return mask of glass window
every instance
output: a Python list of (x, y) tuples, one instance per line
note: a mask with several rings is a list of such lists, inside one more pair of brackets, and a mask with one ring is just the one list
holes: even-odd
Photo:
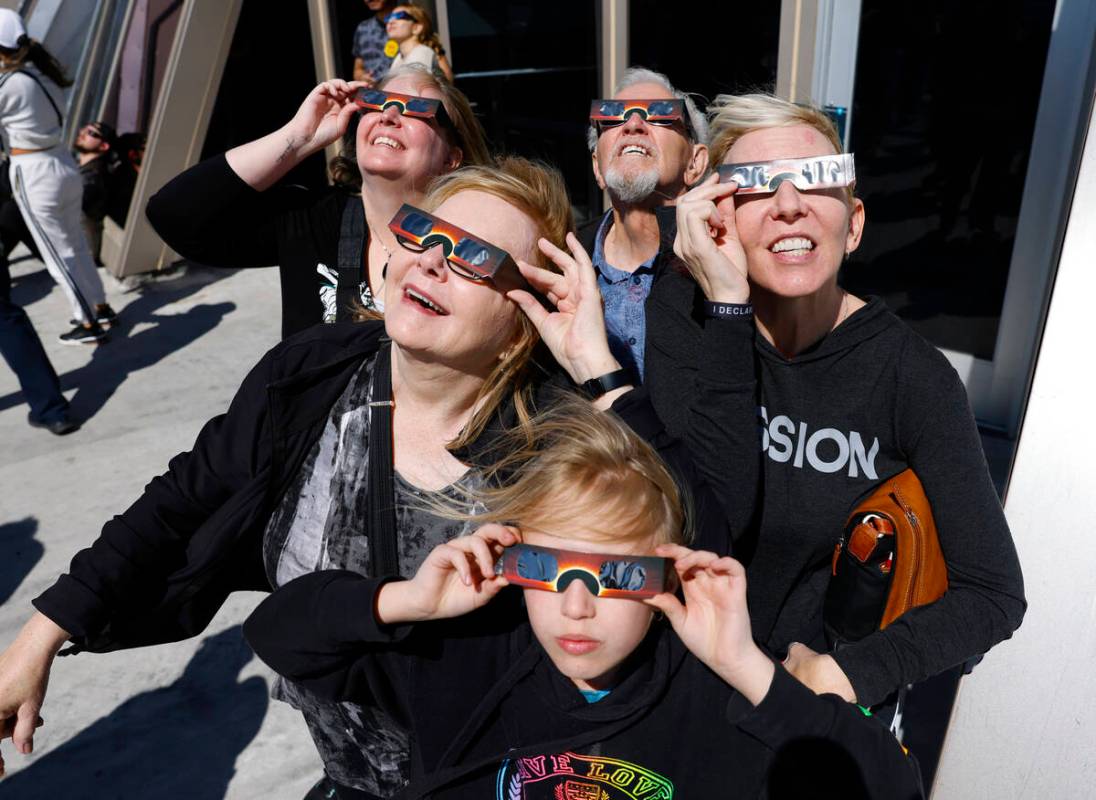
[(771, 91), (775, 84), (779, 41), (780, 2), (732, 3), (710, 3), (679, 6), (662, 0), (632, 0), (629, 4), (629, 59), (631, 65), (641, 66), (665, 73), (676, 86), (685, 91), (698, 93), (709, 100), (719, 93), (735, 93), (751, 91)]
[(867, 206), (867, 226), (864, 241), (845, 269), (844, 285), (856, 294), (880, 294), (892, 309), (937, 346), (992, 360), (1002, 307), (1054, 11), (1054, 0), (933, 0), (912, 5), (881, 0), (864, 0), (859, 38), (850, 149), (857, 154), (858, 192)]
[(561, 168), (580, 222), (600, 209), (600, 193), (592, 176), (589, 153), (585, 141), (590, 100), (598, 93), (598, 71), (596, 6), (588, 0), (560, 0), (556, 2), (500, 0), (448, 0), (448, 14), (452, 62), (458, 87), (469, 96), (493, 146), (500, 151), (541, 158)]

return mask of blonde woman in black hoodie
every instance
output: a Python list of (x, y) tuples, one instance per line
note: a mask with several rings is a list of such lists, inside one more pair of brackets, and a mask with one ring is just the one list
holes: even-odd
[[(578, 402), (560, 405), (534, 422), (532, 446), (512, 440), (511, 455), (494, 469), (512, 478), (476, 494), (487, 510), (475, 518), (487, 523), (474, 534), (435, 547), (412, 579), (368, 578), (346, 571), (313, 572), (281, 587), (262, 603), (245, 624), (245, 634), (259, 656), (283, 675), (322, 697), (377, 704), (411, 730), (413, 777), (400, 798), (501, 798), (505, 800), (669, 798), (842, 796), (905, 800), (921, 796), (919, 771), (884, 726), (834, 695), (816, 696), (761, 651), (751, 637), (743, 566), (731, 558), (685, 547), (683, 502), (674, 481), (654, 450), (613, 417)], [(518, 542), (540, 548), (536, 556), (543, 582), (518, 594), (495, 567)], [(668, 590), (645, 599), (618, 591), (650, 580), (659, 557), (683, 587), (684, 603)], [(647, 573), (635, 585), (613, 580), (651, 555)]]
[[(755, 635), (775, 652), (788, 651), (788, 669), (818, 692), (833, 692), (867, 706), (879, 703), (898, 689), (982, 654), (1018, 628), (1025, 609), (1022, 577), (1011, 535), (985, 464), (978, 433), (962, 383), (943, 355), (899, 320), (878, 298), (860, 299), (841, 288), (837, 279), (842, 260), (859, 245), (867, 215), (851, 184), (823, 188), (797, 187), (795, 180), (774, 181), (768, 191), (744, 191), (714, 175), (678, 201), (676, 251), (710, 299), (754, 317), (762, 460), (762, 512), (748, 573)], [(886, 629), (827, 655), (820, 615), (835, 542), (855, 501), (882, 480), (913, 467), (932, 506), (948, 571), (949, 589), (940, 600), (906, 614)], [(720, 166), (839, 155), (842, 146), (831, 121), (820, 111), (766, 95), (719, 96), (709, 109), (712, 163)]]

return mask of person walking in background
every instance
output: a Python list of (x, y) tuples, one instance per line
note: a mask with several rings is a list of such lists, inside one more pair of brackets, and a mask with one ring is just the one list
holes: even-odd
[(46, 266), (68, 298), (75, 321), (72, 329), (59, 337), (63, 344), (97, 344), (107, 339), (104, 327), (115, 323), (117, 315), (106, 302), (105, 293), (80, 222), (82, 181), (71, 155), (60, 146), (63, 121), (60, 105), (47, 84), (62, 88), (71, 84), (57, 60), (38, 43), (27, 36), (20, 16), (8, 9), (0, 9), (0, 134), (12, 160), (9, 170), (12, 192)]
[(0, 354), (16, 375), (29, 406), (28, 423), (34, 427), (44, 428), (57, 435), (68, 434), (78, 429), (79, 425), (70, 419), (69, 404), (61, 392), (58, 377), (29, 318), (23, 308), (12, 302), (8, 255), (12, 247), (27, 234), (18, 209), (9, 195), (0, 199)]
[(124, 226), (136, 180), (136, 172), (120, 149), (116, 130), (103, 120), (85, 124), (78, 132), (74, 147), (83, 184), (82, 221), (96, 264), (101, 264), (99, 256), (103, 230), (103, 220), (108, 216), (120, 226)]
[(397, 43), (399, 49), (392, 63), (392, 70), (405, 64), (418, 63), (432, 71), (438, 71), (450, 81), (454, 80), (453, 71), (445, 56), (445, 51), (435, 30), (432, 19), (426, 10), (418, 6), (408, 4), (397, 6), (386, 20), (386, 28), (389, 37)]
[(388, 38), (385, 21), (396, 5), (393, 0), (364, 0), (371, 15), (358, 24), (354, 34), (352, 52), (354, 60), (353, 71), (353, 79), (372, 86), (383, 79), (389, 70), (395, 53), (389, 53), (386, 49)]

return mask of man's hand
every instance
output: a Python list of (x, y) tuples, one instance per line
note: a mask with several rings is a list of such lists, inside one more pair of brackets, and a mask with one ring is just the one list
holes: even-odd
[(847, 701), (855, 703), (857, 700), (855, 692), (845, 673), (830, 655), (817, 653), (810, 648), (800, 643), (792, 643), (788, 649), (788, 657), (783, 663), (788, 672), (817, 694), (837, 694)]

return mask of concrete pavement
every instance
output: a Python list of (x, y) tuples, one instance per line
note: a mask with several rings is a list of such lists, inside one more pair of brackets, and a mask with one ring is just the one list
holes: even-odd
[[(158, 282), (126, 295), (108, 285), (109, 300), (123, 319), (109, 343), (98, 347), (63, 347), (55, 337), (67, 328), (68, 306), (39, 261), (27, 260), (12, 265), (13, 298), (27, 308), (84, 428), (64, 438), (30, 427), (15, 376), (0, 362), (0, 647), (7, 647), (32, 609), (29, 602), (63, 571), (72, 555), (95, 539), (103, 522), (126, 508), (175, 453), (188, 448), (204, 421), (224, 410), (247, 369), (278, 339), (280, 311), (278, 277), (274, 269), (230, 271), (194, 268), (177, 280)], [(0, 782), (0, 798), (295, 798), (301, 798), (322, 770), (300, 715), (267, 697), (271, 673), (251, 655), (237, 627), (261, 595), (237, 594), (226, 605), (201, 639), (105, 655), (84, 655), (57, 659), (32, 756), (14, 754), (9, 740), (1, 744), (9, 775)]]

